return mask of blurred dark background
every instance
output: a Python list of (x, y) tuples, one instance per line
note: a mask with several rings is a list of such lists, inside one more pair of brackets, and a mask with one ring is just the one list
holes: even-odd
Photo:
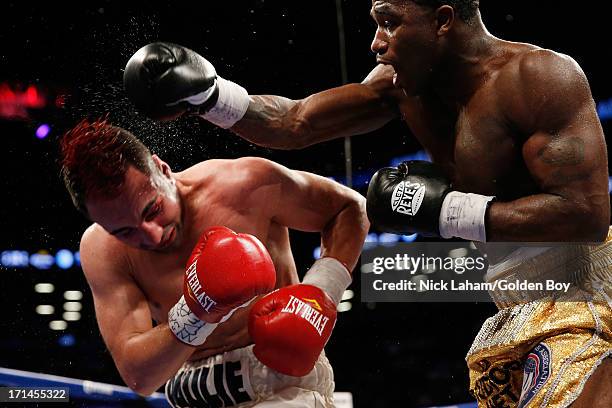
[[(305, 170), (344, 180), (343, 140), (335, 141), (291, 153), (256, 148), (234, 135), (192, 117), (161, 126), (138, 115), (128, 103), (121, 87), (122, 69), (130, 55), (146, 43), (162, 39), (188, 46), (213, 62), (219, 74), (244, 86), (251, 94), (266, 93), (298, 98), (342, 83), (336, 8), (334, 0), (313, 0), (306, 2), (255, 0), (215, 2), (131, 3), (99, 0), (73, 3), (48, 2), (37, 6), (30, 2), (4, 2), (0, 18), (0, 187), (3, 202), (0, 211), (0, 286), (5, 317), (0, 322), (0, 366), (121, 384), (121, 380), (97, 330), (90, 292), (74, 255), (78, 249), (80, 235), (88, 224), (73, 208), (58, 176), (57, 142), (62, 133), (84, 116), (95, 117), (108, 113), (111, 121), (132, 131), (177, 171), (208, 158), (233, 158), (248, 155), (264, 156), (295, 169)], [(327, 350), (336, 374), (336, 390), (353, 392), (356, 407), (409, 407), (470, 401), (464, 357), (483, 320), (496, 311), (492, 304), (361, 304), (356, 282), (350, 310), (342, 312)], [(512, 2), (482, 1), (482, 16), (491, 33), (508, 40), (529, 42), (571, 55), (581, 64), (589, 79), (606, 133), (610, 125), (605, 119), (612, 112), (610, 66), (603, 58), (609, 48), (606, 13), (571, 2), (517, 0)], [(363, 179), (398, 156), (413, 154), (421, 150), (404, 124), (396, 121), (377, 132), (351, 139), (355, 188), (365, 194)], [(361, 81), (374, 66), (374, 57), (369, 48), (374, 31), (367, 0), (343, 0), (348, 81)], [(319, 238), (314, 234), (294, 233), (291, 240), (301, 274), (309, 267)]]

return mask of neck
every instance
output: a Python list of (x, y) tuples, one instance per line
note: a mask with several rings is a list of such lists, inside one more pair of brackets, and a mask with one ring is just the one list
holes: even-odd
[(197, 193), (198, 183), (194, 183), (191, 179), (184, 177), (184, 172), (173, 174), (176, 184), (177, 191), (181, 212), (181, 216), (180, 221), (182, 229), (182, 234), (183, 242), (195, 242), (198, 238), (201, 231), (202, 224), (206, 220), (197, 214), (206, 214), (208, 205), (207, 200), (197, 200), (193, 192)]
[(175, 181), (177, 198), (178, 200), (181, 212), (180, 218), (180, 222), (184, 233), (190, 224), (189, 214), (190, 215), (192, 211), (190, 204), (189, 195), (191, 190), (190, 186), (184, 183), (180, 177), (180, 173), (173, 173), (172, 176)]
[(486, 62), (495, 52), (496, 44), (499, 40), (488, 32), (482, 21), (479, 13), (470, 24), (459, 21), (447, 40), (447, 51), (434, 73), (433, 82), (433, 91), (445, 102), (452, 105), (462, 105), (466, 103), (487, 76)]

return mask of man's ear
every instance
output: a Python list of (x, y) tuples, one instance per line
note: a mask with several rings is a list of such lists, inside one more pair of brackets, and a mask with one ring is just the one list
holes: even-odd
[(451, 6), (447, 5), (442, 5), (436, 10), (437, 22), (437, 33), (441, 36), (446, 35), (451, 28), (454, 22), (455, 18), (455, 11)]
[(171, 173), (171, 169), (169, 165), (155, 154), (153, 154), (152, 157), (154, 164), (165, 176), (169, 177)]

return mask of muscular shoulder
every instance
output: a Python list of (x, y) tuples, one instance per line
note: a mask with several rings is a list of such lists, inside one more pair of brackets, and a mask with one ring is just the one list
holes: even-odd
[(212, 160), (206, 160), (198, 163), (188, 168), (183, 170), (179, 173), (177, 173), (177, 178), (181, 180), (182, 182), (190, 184), (203, 180), (215, 173), (215, 169), (216, 169), (224, 165), (222, 164), (230, 161), (228, 160), (214, 159)]
[(257, 157), (244, 157), (231, 160), (212, 160), (208, 162), (211, 167), (207, 169), (204, 183), (208, 192), (209, 197), (215, 197), (219, 200), (237, 209), (252, 206), (254, 202), (258, 205), (277, 199), (280, 192), (280, 185), (283, 179), (290, 176), (293, 172), (285, 167), (269, 160)]
[(80, 257), (83, 270), (88, 281), (92, 286), (127, 273), (129, 266), (127, 259), (126, 247), (97, 224), (92, 224), (84, 233), (81, 239), (80, 246)]
[(191, 183), (201, 181), (222, 181), (228, 183), (253, 181), (253, 175), (256, 175), (255, 179), (277, 170), (281, 166), (269, 160), (257, 157), (244, 157), (236, 159), (212, 159), (201, 162), (181, 172), (180, 177), (181, 181)]
[(244, 157), (232, 161), (233, 173), (236, 178), (236, 182), (240, 183), (245, 189), (256, 189), (263, 186), (277, 184), (284, 178), (295, 172), (275, 162), (259, 157)]
[(282, 165), (266, 159), (255, 157), (246, 157), (231, 161), (234, 184), (232, 190), (241, 192), (242, 205), (252, 207), (265, 207), (270, 211), (298, 196), (312, 194), (322, 195), (328, 198), (350, 196), (354, 193), (357, 197), (361, 198), (359, 194), (337, 183), (315, 174), (290, 169)]
[(548, 126), (562, 126), (569, 116), (591, 99), (590, 89), (585, 74), (575, 60), (566, 55), (545, 49), (535, 48), (517, 54), (500, 72), (497, 87), (504, 108), (513, 122), (525, 131), (530, 132), (535, 130), (544, 124)]
[[(291, 169), (272, 161), (256, 157), (246, 157), (234, 161), (236, 172), (242, 180), (243, 186), (247, 191), (252, 192), (251, 197), (270, 206), (289, 199), (288, 194), (321, 194), (329, 198), (334, 197), (351, 197), (357, 201), (362, 198), (360, 194), (336, 182), (319, 175), (307, 172)], [(272, 201), (276, 199), (276, 203)]]

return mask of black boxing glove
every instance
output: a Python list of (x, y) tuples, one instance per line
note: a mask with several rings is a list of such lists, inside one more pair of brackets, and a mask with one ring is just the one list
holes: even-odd
[(246, 90), (233, 82), (225, 80), (217, 75), (213, 65), (194, 51), (176, 44), (161, 42), (156, 42), (143, 47), (132, 56), (126, 66), (123, 78), (124, 86), (129, 98), (142, 113), (156, 120), (170, 120), (186, 113), (198, 114), (220, 127), (228, 128), (242, 118), (247, 109), (250, 100)]
[(417, 233), (427, 236), (440, 236), (444, 238), (458, 237), (482, 242), (486, 241), (485, 215), (489, 202), (494, 198), (475, 194), (452, 191), (450, 182), (439, 167), (432, 163), (424, 161), (411, 161), (402, 163), (396, 168), (382, 168), (371, 179), (367, 195), (367, 214), (372, 224), (382, 231), (400, 234), (410, 234)]
[(374, 226), (383, 231), (399, 234), (418, 233), (425, 235), (439, 235), (439, 216), (444, 198), (451, 189), (450, 182), (437, 166), (425, 161), (402, 162), (397, 168), (391, 167), (384, 168), (375, 173), (370, 182), (367, 194), (367, 211), (368, 217)]

